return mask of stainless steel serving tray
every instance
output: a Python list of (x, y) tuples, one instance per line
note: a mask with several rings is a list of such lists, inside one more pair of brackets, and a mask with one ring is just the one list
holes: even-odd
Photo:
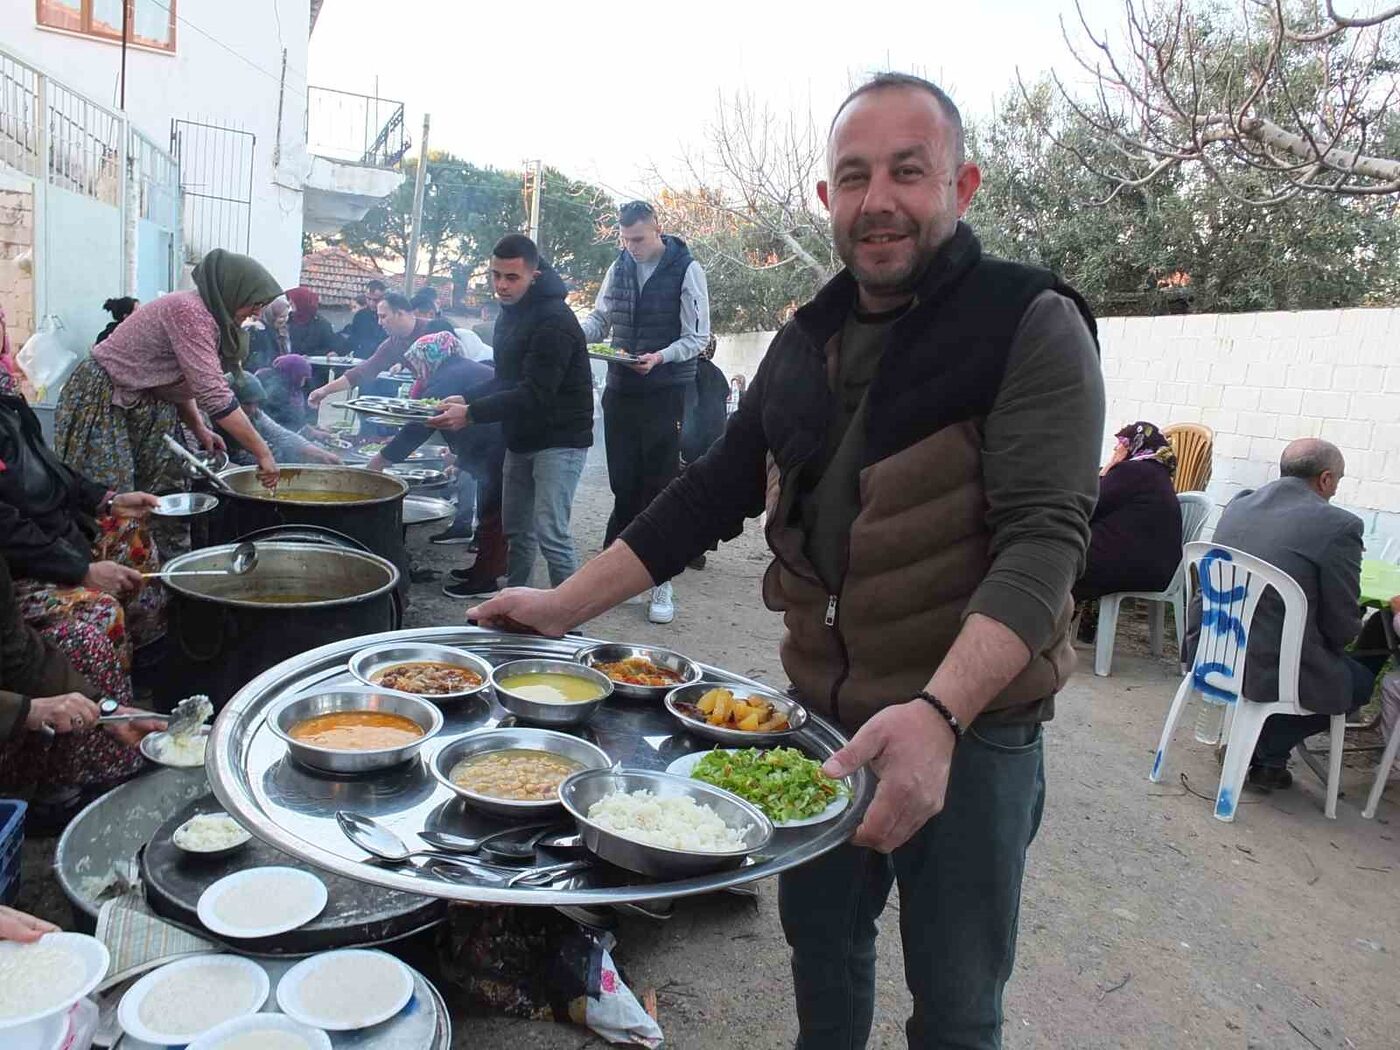
[[(429, 642), (463, 647), (494, 664), (530, 657), (569, 658), (591, 640), (574, 637), (556, 640), (455, 626), (382, 633), (330, 644), (274, 666), (239, 691), (219, 715), (208, 748), (206, 766), (214, 793), (224, 808), (263, 840), (320, 868), (373, 884), (458, 901), (524, 905), (599, 905), (657, 900), (704, 893), (759, 880), (804, 863), (838, 846), (852, 835), (874, 791), (875, 779), (863, 769), (850, 779), (854, 800), (838, 818), (819, 825), (778, 830), (766, 849), (741, 868), (665, 883), (606, 869), (577, 883), (552, 887), (504, 887), (417, 863), (394, 866), (372, 863), (338, 828), (333, 815), (339, 808), (362, 812), (386, 823), (415, 845), (417, 831), (433, 829), (468, 835), (507, 826), (468, 807), (432, 776), (428, 766), (439, 749), (471, 730), (498, 725), (509, 716), (487, 695), (443, 707), (444, 729), (422, 749), (419, 760), (394, 770), (352, 778), (315, 774), (288, 760), (284, 744), (271, 732), (265, 715), (279, 700), (304, 690), (352, 684), (346, 661), (365, 646), (391, 642)], [(663, 706), (612, 699), (579, 731), (625, 767), (662, 771), (675, 758), (713, 746), (684, 733)], [(792, 744), (823, 760), (845, 743), (844, 736), (815, 716)], [(705, 679), (755, 688), (759, 683), (701, 664)]]

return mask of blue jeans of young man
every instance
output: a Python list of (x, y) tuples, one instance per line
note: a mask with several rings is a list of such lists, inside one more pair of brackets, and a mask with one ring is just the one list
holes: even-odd
[(585, 448), (552, 448), (530, 453), (506, 452), (503, 474), (503, 520), (508, 546), (508, 586), (527, 586), (538, 553), (542, 551), (548, 568), (551, 586), (558, 586), (577, 569), (577, 560), (570, 530), (572, 505), (587, 453)]
[(913, 1013), (906, 1023), (907, 1045), (915, 1050), (997, 1050), (1001, 1045), (1002, 993), (1013, 967), (1025, 853), (1040, 824), (1045, 788), (1041, 733), (1038, 725), (973, 726), (955, 748), (943, 811), (889, 856), (847, 844), (780, 877), (780, 916), (790, 946), (799, 1026), (798, 1050), (859, 1050), (866, 1045), (873, 1020), (877, 921), (896, 880), (900, 889), (900, 925), (906, 981), (913, 997)]

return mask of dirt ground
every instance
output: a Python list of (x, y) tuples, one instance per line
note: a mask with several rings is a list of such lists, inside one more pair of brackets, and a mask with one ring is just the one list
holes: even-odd
[[(1011, 1050), (1035, 1048), (1384, 1048), (1397, 1044), (1400, 911), (1396, 909), (1400, 789), (1391, 787), (1375, 821), (1362, 821), (1359, 811), (1373, 773), (1364, 759), (1347, 768), (1336, 822), (1323, 818), (1319, 781), (1295, 765), (1296, 788), (1267, 796), (1247, 795), (1236, 823), (1222, 824), (1179, 778), (1212, 797), (1218, 772), (1211, 751), (1180, 731), (1161, 786), (1145, 778), (1177, 677), (1173, 665), (1146, 655), (1141, 616), (1123, 624), (1112, 678), (1094, 678), (1083, 650), (1080, 671), (1062, 694), (1046, 736), (1048, 795), (1044, 821), (1028, 862), (1017, 965), (1006, 995), (1005, 1045)], [(680, 902), (671, 921), (658, 925), (629, 920), (619, 929), (616, 955), (634, 988), (656, 988), (667, 1045), (682, 1050), (760, 1050), (792, 1046), (796, 1033), (786, 950), (776, 912), (776, 884), (761, 883), (757, 902), (726, 896)], [(784, 682), (776, 655), (781, 623), (758, 602), (758, 582), (767, 560), (755, 522), (743, 536), (710, 556), (708, 567), (677, 580), (678, 619), (664, 628), (646, 623), (644, 606), (622, 606), (584, 628), (597, 637), (655, 640), (715, 664), (774, 683)], [(580, 1027), (456, 1016), (454, 1047), (570, 1050), (602, 1042)], [(908, 1005), (898, 944), (896, 901), (882, 920), (874, 1047), (901, 1047)], [(574, 529), (582, 554), (596, 553), (610, 501), (599, 455), (594, 454), (577, 504)], [(67, 910), (46, 871), (52, 843), (28, 843), (22, 904), (63, 921)], [(439, 595), (437, 583), (416, 585), (410, 625), (447, 623), (462, 617), (464, 605)], [(444, 570), (458, 564), (463, 548), (432, 548), (419, 528), (411, 546), (424, 563)]]

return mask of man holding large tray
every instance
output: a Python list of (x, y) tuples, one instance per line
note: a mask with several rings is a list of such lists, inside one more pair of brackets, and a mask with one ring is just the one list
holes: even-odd
[(780, 877), (780, 916), (791, 947), (802, 1050), (863, 1046), (873, 1021), (876, 924), (894, 881), (899, 880), (906, 975), (915, 1006), (906, 1030), (911, 1047), (999, 1048), (1002, 995), (1013, 961), (1025, 853), (1038, 827), (1044, 795), (1041, 729), (1072, 666), (1070, 588), (1082, 569), (1095, 497), (1104, 408), (1094, 323), (1081, 298), (1048, 272), (987, 257), (962, 217), (980, 184), (980, 171), (964, 157), (961, 117), (946, 93), (919, 78), (887, 73), (854, 91), (837, 113), (828, 142), (828, 179), (818, 185), (845, 268), (779, 332), (722, 439), (645, 510), (605, 552), (554, 591), (510, 590), (473, 611), (483, 626), (525, 626), (555, 636), (678, 572), (713, 542), (738, 535), (746, 518), (763, 513), (774, 559), (763, 581), (764, 602), (784, 614), (783, 666), (804, 704), (855, 735), (825, 766), (836, 777), (869, 764), (880, 786), (851, 842)]

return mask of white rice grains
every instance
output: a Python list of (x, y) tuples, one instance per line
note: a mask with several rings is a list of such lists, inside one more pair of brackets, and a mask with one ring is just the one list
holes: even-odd
[(631, 793), (615, 790), (590, 806), (588, 817), (600, 826), (628, 839), (663, 848), (705, 853), (731, 852), (742, 849), (745, 844), (740, 834), (726, 825), (714, 810), (688, 796), (660, 797), (646, 790)]

